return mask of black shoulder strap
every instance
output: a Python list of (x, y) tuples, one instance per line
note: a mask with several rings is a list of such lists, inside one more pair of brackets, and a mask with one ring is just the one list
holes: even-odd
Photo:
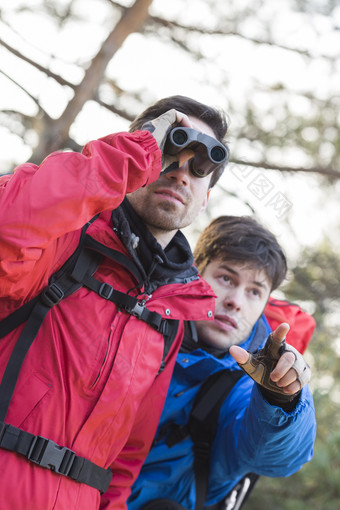
[(195, 398), (189, 421), (189, 430), (193, 441), (194, 461), (194, 468), (196, 488), (196, 501), (195, 510), (203, 510), (208, 488), (210, 468), (210, 456), (211, 446), (217, 431), (218, 419), (221, 407), (233, 387), (240, 378), (245, 374), (241, 371), (221, 370), (206, 379)]
[(180, 442), (190, 434), (193, 442), (194, 462), (194, 470), (196, 486), (196, 503), (195, 510), (203, 510), (208, 488), (210, 468), (210, 452), (212, 443), (216, 434), (220, 410), (223, 403), (238, 380), (244, 375), (244, 371), (223, 369), (210, 375), (205, 380), (201, 386), (194, 400), (187, 425), (180, 425), (173, 423), (167, 424), (162, 427), (154, 441), (153, 446), (166, 436), (165, 442), (169, 448)]
[[(26, 323), (14, 347), (4, 373), (0, 386), (0, 422), (4, 422), (20, 371), (23, 362), (49, 310), (64, 298), (80, 288), (82, 284), (76, 281), (70, 276), (71, 270), (77, 262), (81, 253), (84, 235), (89, 223), (83, 229), (80, 242), (78, 248), (66, 262), (59, 271), (52, 276), (50, 283), (39, 295), (25, 305), (14, 312), (0, 323), (0, 339), (4, 336), (24, 322)], [(93, 259), (91, 265), (94, 272), (99, 262), (99, 259)]]
[[(60, 269), (50, 277), (48, 286), (37, 296), (4, 319), (0, 324), (0, 339), (22, 324), (26, 322), (11, 354), (0, 385), (0, 447), (25, 455), (28, 460), (78, 481), (96, 488), (102, 492), (106, 491), (112, 476), (111, 470), (106, 470), (84, 458), (78, 456), (65, 447), (60, 446), (48, 439), (33, 435), (5, 423), (7, 412), (23, 362), (49, 310), (63, 299), (84, 286), (96, 292), (100, 297), (113, 302), (160, 332), (164, 338), (164, 350), (160, 371), (164, 369), (165, 359), (176, 336), (179, 323), (177, 320), (164, 320), (161, 315), (146, 308), (145, 303), (130, 295), (117, 291), (110, 285), (94, 278), (94, 274), (104, 256), (126, 267), (135, 277), (140, 287), (142, 283), (142, 276), (135, 264), (121, 253), (109, 248), (86, 235), (87, 227), (99, 216), (97, 215), (83, 227), (79, 244), (76, 250)], [(36, 448), (39, 444), (39, 454), (33, 454)]]
[[(232, 388), (241, 377), (245, 375), (243, 371), (237, 371), (224, 370), (215, 373), (206, 379), (196, 396), (190, 416), (190, 432), (194, 445), (194, 467), (196, 486), (196, 503), (195, 510), (203, 510), (208, 488), (210, 469), (210, 452), (212, 443), (216, 434), (220, 410), (222, 405)], [(218, 505), (219, 509), (227, 508), (231, 510), (239, 510), (257, 481), (258, 475), (250, 473), (242, 479), (234, 490), (229, 495), (229, 506), (223, 506), (223, 503)], [(262, 321), (258, 321), (254, 337), (249, 348), (249, 352), (255, 352), (263, 341), (267, 333), (265, 325)], [(236, 494), (237, 498), (233, 499)]]
[[(234, 386), (241, 377), (245, 375), (243, 371), (223, 369), (210, 375), (202, 384), (194, 400), (188, 423), (184, 426), (173, 423), (164, 425), (159, 431), (153, 445), (157, 444), (160, 440), (166, 436), (165, 442), (169, 448), (181, 441), (190, 434), (193, 442), (194, 460), (194, 469), (196, 489), (196, 501), (195, 510), (239, 510), (249, 495), (258, 478), (256, 474), (250, 473), (245, 476), (241, 480), (223, 501), (209, 507), (204, 506), (208, 489), (210, 470), (210, 456), (211, 446), (216, 434), (221, 406)], [(256, 352), (266, 336), (267, 332), (263, 321), (258, 322), (254, 337), (249, 348), (249, 352)], [(197, 341), (194, 322), (188, 321), (187, 325), (193, 339)]]
[[(0, 339), (4, 337), (23, 323), (28, 320), (36, 304), (41, 297), (41, 293), (16, 310), (0, 322)], [(50, 283), (62, 278), (64, 274), (69, 274), (74, 267), (82, 249), (85, 239), (86, 231), (96, 218), (97, 220), (98, 214), (87, 223), (83, 227), (78, 246), (74, 253), (71, 256), (57, 272), (50, 278)], [(52, 304), (55, 300), (60, 301), (55, 293), (59, 294), (55, 286), (53, 286), (51, 292), (48, 287), (43, 290), (42, 294), (45, 293), (46, 300)]]

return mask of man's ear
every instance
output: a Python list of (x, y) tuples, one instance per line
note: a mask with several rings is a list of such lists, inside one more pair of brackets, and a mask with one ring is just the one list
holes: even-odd
[(201, 206), (200, 213), (204, 212), (206, 209), (208, 202), (210, 194), (210, 190), (211, 192), (210, 188), (207, 192), (206, 196)]

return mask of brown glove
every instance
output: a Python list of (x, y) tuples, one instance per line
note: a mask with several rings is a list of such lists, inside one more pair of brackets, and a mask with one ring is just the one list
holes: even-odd
[(154, 137), (159, 147), (162, 152), (162, 173), (165, 171), (169, 171), (178, 168), (178, 160), (176, 155), (169, 155), (164, 153), (164, 148), (167, 136), (172, 128), (176, 126), (177, 120), (177, 115), (175, 109), (171, 109), (155, 119), (148, 121), (142, 125), (141, 129), (149, 131)]
[[(246, 373), (264, 389), (264, 395), (271, 395), (278, 404), (291, 401), (298, 395), (301, 389), (310, 379), (311, 372), (309, 366), (306, 362), (303, 357), (295, 348), (284, 341), (276, 340), (272, 334), (270, 334), (264, 348), (253, 354), (249, 354), (249, 358), (247, 362), (239, 365)], [(298, 380), (300, 384), (300, 390), (294, 394), (288, 394), (283, 391), (283, 388), (278, 386), (270, 377), (271, 372), (273, 371), (282, 355), (287, 352), (291, 352), (295, 355), (295, 360), (291, 367), (296, 372)]]

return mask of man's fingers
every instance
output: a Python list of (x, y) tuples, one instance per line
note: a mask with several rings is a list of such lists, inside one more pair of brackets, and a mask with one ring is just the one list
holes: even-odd
[[(282, 388), (284, 389), (293, 383), (298, 380), (297, 374), (295, 369), (291, 368), (285, 375), (278, 379), (273, 379), (272, 375), (271, 374), (271, 379), (276, 381), (277, 386)], [(300, 387), (300, 382), (299, 385)]]
[(290, 328), (289, 324), (285, 323), (281, 323), (271, 334), (272, 338), (277, 342), (278, 342), (282, 343), (285, 339), (288, 332)]
[(300, 353), (292, 346), (285, 342), (286, 335), (289, 330), (289, 325), (283, 322), (269, 336), (264, 347), (252, 355), (239, 346), (232, 346), (229, 351), (241, 368), (253, 379), (259, 384), (274, 394), (284, 396), (289, 398), (299, 392), (310, 379), (310, 368)]
[(241, 365), (247, 362), (250, 356), (248, 352), (242, 348), (238, 346), (231, 346), (229, 350), (230, 353), (237, 363), (241, 364)]
[(284, 386), (282, 389), (285, 394), (289, 395), (293, 395), (300, 391), (301, 389), (301, 385), (299, 381), (297, 380), (294, 381), (294, 382), (287, 386)]
[[(286, 375), (293, 365), (296, 359), (294, 353), (290, 352), (285, 352), (279, 359), (275, 368), (272, 372), (270, 376), (273, 381), (277, 382), (281, 379)], [(294, 370), (295, 374), (296, 376), (296, 372)]]
[(302, 355), (292, 346), (285, 343), (283, 347), (283, 351), (275, 367), (270, 374), (270, 379), (280, 388), (286, 393), (291, 393), (293, 387), (294, 391), (298, 391), (303, 388), (303, 386), (309, 382), (311, 375), (311, 371), (309, 366)]
[(187, 115), (183, 113), (176, 110), (176, 122), (184, 127), (187, 127), (192, 128), (192, 124), (190, 120)]

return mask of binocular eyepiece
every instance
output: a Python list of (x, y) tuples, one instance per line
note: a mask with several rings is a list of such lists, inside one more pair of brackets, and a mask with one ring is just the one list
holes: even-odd
[(170, 155), (174, 155), (185, 149), (191, 149), (194, 153), (194, 157), (190, 161), (189, 166), (191, 173), (197, 177), (204, 177), (211, 173), (226, 162), (228, 158), (228, 150), (224, 145), (214, 138), (208, 135), (202, 133), (191, 128), (183, 127), (175, 127), (169, 132), (164, 148), (164, 152)]

